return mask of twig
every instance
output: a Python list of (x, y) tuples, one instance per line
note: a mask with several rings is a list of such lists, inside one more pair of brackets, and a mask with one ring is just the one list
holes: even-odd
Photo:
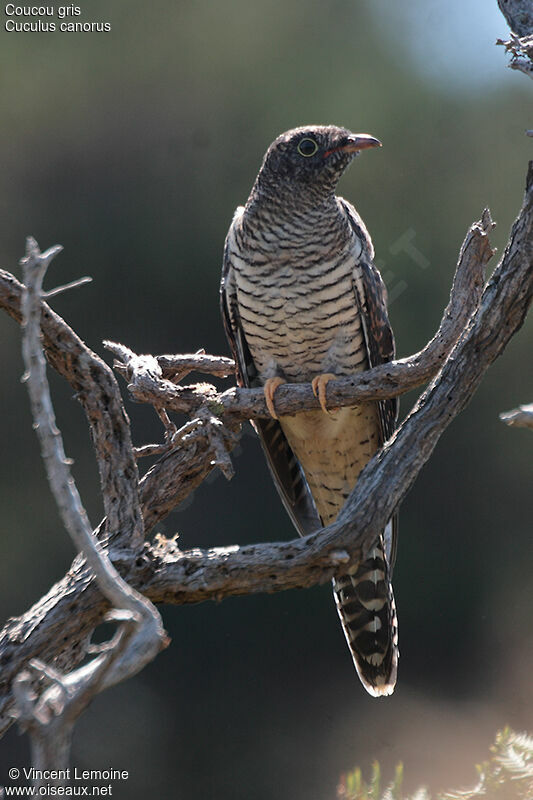
[(161, 455), (167, 453), (171, 446), (168, 442), (163, 444), (148, 444), (140, 446), (134, 447), (134, 454), (137, 459)]
[(92, 277), (85, 276), (78, 279), (63, 285), (59, 286), (54, 289), (46, 291), (41, 293), (41, 296), (48, 299), (64, 292), (73, 288), (77, 288), (90, 282), (92, 282)]
[(59, 248), (52, 248), (42, 255), (34, 239), (28, 238), (26, 258), (22, 261), (26, 286), (22, 299), (23, 327), (23, 354), (34, 423), (40, 442), (48, 479), (63, 522), (77, 549), (83, 552), (105, 597), (120, 610), (107, 616), (121, 624), (111, 647), (88, 664), (64, 676), (41, 663), (33, 662), (29, 666), (40, 675), (52, 680), (52, 686), (40, 698), (31, 690), (27, 671), (21, 674), (15, 684), (15, 693), (19, 700), (17, 715), (20, 725), (31, 733), (36, 761), (49, 769), (64, 765), (68, 758), (72, 725), (95, 693), (136, 673), (155, 657), (167, 641), (159, 614), (151, 602), (130, 588), (117, 572), (103, 547), (94, 535), (70, 471), (69, 461), (65, 455), (61, 434), (57, 428), (46, 375), (46, 365), (40, 341), (40, 328), (42, 283), (48, 266)]
[(197, 372), (208, 374), (223, 378), (233, 374), (235, 368), (233, 360), (226, 357), (206, 355), (203, 350), (193, 355), (163, 355), (157, 356), (157, 360), (165, 378), (172, 379), (177, 375), (182, 373)]
[(512, 32), (509, 40), (497, 39), (496, 44), (505, 47), (506, 51), (511, 54), (511, 59), (508, 65), (511, 69), (521, 71), (533, 79), (533, 35), (520, 37)]
[(223, 425), (222, 421), (213, 415), (208, 408), (201, 408), (198, 412), (197, 419), (201, 421), (207, 428), (207, 433), (213, 452), (214, 458), (211, 460), (210, 465), (219, 468), (228, 481), (234, 476), (234, 469), (228, 451), (236, 441), (237, 437), (233, 434)]
[[(138, 472), (132, 449), (129, 421), (124, 409), (117, 381), (111, 368), (84, 343), (65, 322), (42, 300), (41, 305), (41, 326), (46, 357), (50, 363), (71, 385), (84, 409), (91, 428), (99, 472), (107, 526), (101, 531), (115, 547), (138, 550), (143, 544), (141, 508), (137, 491)], [(24, 287), (14, 276), (0, 269), (0, 306), (18, 322), (22, 321), (21, 300)], [(119, 503), (117, 498), (122, 498), (124, 502)]]
[(199, 428), (201, 424), (201, 419), (193, 419), (183, 425), (183, 426), (176, 430), (174, 425), (174, 432), (166, 442), (162, 444), (152, 444), (134, 448), (135, 458), (139, 458), (156, 455), (161, 455), (168, 452), (181, 444), (186, 436)]

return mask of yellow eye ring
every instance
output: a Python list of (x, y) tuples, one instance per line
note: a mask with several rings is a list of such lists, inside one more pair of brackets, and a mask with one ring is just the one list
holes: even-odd
[(297, 150), (299, 154), (306, 158), (315, 155), (318, 150), (318, 146), (317, 142), (313, 139), (307, 137), (300, 140), (297, 146)]

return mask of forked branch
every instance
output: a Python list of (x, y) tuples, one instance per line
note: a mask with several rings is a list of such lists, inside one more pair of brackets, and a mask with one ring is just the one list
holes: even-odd
[[(181, 552), (175, 541), (158, 537), (153, 545), (146, 543), (142, 551), (129, 547), (113, 554), (129, 584), (155, 602), (189, 603), (214, 598), (308, 586), (328, 580), (338, 568), (359, 561), (413, 483), (444, 429), (468, 402), (488, 368), (523, 322), (533, 295), (533, 172), (530, 168), (524, 203), (501, 261), (479, 299), (484, 266), (492, 253), (487, 237), (491, 224), (487, 215), (470, 230), (461, 254), (451, 300), (435, 339), (415, 357), (360, 375), (347, 389), (339, 380), (327, 397), (331, 405), (352, 404), (360, 399), (396, 395), (438, 373), (394, 436), (365, 468), (336, 523), (307, 537), (294, 541)], [(95, 585), (87, 566), (78, 558), (68, 575), (23, 617), (9, 622), (0, 634), (0, 658), (4, 657), (4, 689), (0, 696), (0, 726), (9, 724), (5, 715), (11, 702), (11, 679), (29, 659), (44, 656), (50, 662), (54, 657), (70, 668), (84, 652), (83, 641), (109, 607)], [(164, 454), (139, 484), (141, 510), (147, 532), (214, 469), (216, 455), (208, 419), (183, 431), (178, 445)], [(158, 408), (176, 407), (200, 418), (199, 411), (205, 408), (233, 430), (240, 417), (264, 414), (262, 391), (240, 389), (220, 394), (214, 390), (180, 388), (170, 382), (160, 394), (164, 366), (155, 359), (141, 370), (155, 389), (150, 401)], [(67, 378), (71, 377), (69, 328), (43, 305), (43, 326), (46, 347), (52, 350), (52, 359)], [(316, 406), (309, 387), (280, 388), (280, 413)], [(13, 278), (0, 274), (0, 304), (19, 317), (16, 295), (20, 290)], [(67, 650), (50, 633), (60, 621), (71, 648)], [(125, 357), (123, 363), (133, 384), (139, 371)], [(168, 392), (175, 391), (176, 405), (170, 404)], [(76, 616), (68, 613), (74, 601), (77, 607)], [(230, 436), (224, 442), (228, 450), (233, 444)], [(5, 285), (11, 288), (6, 299)]]
[[(384, 399), (397, 396), (425, 383), (437, 374), (480, 302), (484, 284), (485, 268), (493, 253), (488, 236), (494, 226), (489, 211), (485, 210), (480, 221), (471, 226), (462, 245), (449, 300), (436, 334), (421, 351), (409, 357), (378, 366), (354, 376), (329, 382), (327, 386), (327, 405), (331, 408), (351, 405), (356, 401)], [(120, 343), (104, 342), (105, 346), (119, 359), (119, 370), (128, 378), (128, 388), (135, 401), (162, 405), (168, 410), (190, 414), (205, 406), (227, 422), (269, 416), (262, 390), (233, 388), (221, 393), (212, 385), (179, 386), (164, 377), (161, 360), (167, 357), (138, 356)], [(285, 384), (276, 389), (276, 411), (281, 415), (320, 408), (310, 384)], [(212, 368), (203, 355), (203, 362), (196, 365), (194, 370), (221, 374), (228, 361), (212, 358)], [(146, 369), (146, 359), (151, 359), (152, 369)]]
[[(13, 683), (15, 709), (13, 713), (22, 729), (29, 731), (32, 744), (33, 766), (38, 770), (65, 769), (68, 765), (71, 736), (74, 723), (96, 693), (135, 674), (154, 658), (167, 641), (159, 613), (150, 601), (129, 587), (113, 566), (106, 551), (94, 535), (71, 473), (69, 461), (65, 455), (61, 434), (57, 428), (46, 373), (46, 368), (40, 337), (42, 282), (49, 264), (60, 248), (53, 248), (41, 255), (34, 239), (28, 239), (26, 258), (22, 261), (26, 288), (22, 297), (23, 331), (23, 356), (26, 369), (25, 380), (27, 384), (35, 427), (40, 443), (49, 483), (63, 522), (77, 550), (83, 552), (101, 591), (115, 609), (107, 615), (107, 619), (118, 623), (118, 631), (97, 656), (84, 666), (64, 674), (36, 659), (30, 661), (28, 667), (18, 674)], [(33, 677), (50, 684), (40, 693), (36, 692)], [(138, 494), (138, 484), (132, 481), (131, 492), (134, 497)]]

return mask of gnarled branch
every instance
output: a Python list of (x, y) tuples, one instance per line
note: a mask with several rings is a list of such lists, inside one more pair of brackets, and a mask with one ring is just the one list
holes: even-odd
[[(159, 613), (147, 598), (130, 588), (113, 566), (106, 551), (94, 535), (71, 473), (69, 461), (65, 455), (61, 434), (57, 428), (46, 373), (46, 366), (40, 339), (42, 282), (49, 264), (59, 248), (52, 248), (42, 255), (31, 237), (27, 243), (27, 255), (23, 262), (25, 285), (22, 300), (23, 322), (23, 353), (34, 424), (40, 443), (48, 480), (63, 522), (77, 549), (83, 552), (102, 593), (116, 609), (107, 615), (107, 619), (120, 623), (117, 633), (99, 654), (87, 664), (65, 675), (35, 658), (27, 666), (41, 679), (48, 679), (51, 684), (40, 694), (35, 692), (30, 671), (25, 669), (13, 680), (13, 692), (16, 703), (15, 716), (23, 730), (29, 731), (32, 744), (33, 766), (38, 770), (65, 769), (68, 765), (73, 724), (96, 693), (135, 674), (154, 658), (167, 641)], [(130, 496), (138, 499), (138, 485), (135, 480), (127, 497), (119, 498), (119, 504), (130, 502)]]
[[(378, 366), (354, 376), (330, 381), (327, 386), (327, 405), (332, 408), (352, 405), (356, 401), (384, 399), (397, 396), (425, 383), (437, 374), (480, 302), (484, 283), (485, 267), (493, 253), (488, 236), (493, 227), (489, 211), (485, 210), (480, 221), (471, 226), (462, 245), (449, 301), (436, 334), (422, 350), (410, 357)], [(233, 422), (246, 419), (269, 416), (262, 389), (231, 389), (220, 394), (213, 385), (178, 386), (165, 379), (154, 358), (150, 356), (138, 356), (121, 344), (105, 342), (105, 346), (120, 360), (120, 371), (128, 377), (128, 390), (136, 401), (157, 404), (175, 412), (193, 413), (202, 407), (207, 407), (224, 420)], [(276, 389), (276, 409), (279, 416), (320, 408), (310, 384), (285, 384)], [(146, 359), (152, 359), (151, 369), (145, 369)], [(203, 365), (207, 372), (208, 364)]]
[[(464, 316), (462, 330), (455, 329), (453, 350), (441, 358), (441, 369), (397, 432), (365, 468), (335, 523), (305, 538), (287, 542), (180, 552), (174, 540), (157, 539), (154, 545), (146, 543), (142, 552), (114, 552), (114, 562), (131, 585), (156, 602), (186, 603), (241, 594), (308, 586), (329, 579), (336, 569), (356, 562), (367, 551), (431, 454), (441, 433), (470, 399), (485, 372), (523, 322), (533, 295), (533, 168), (530, 168), (524, 205), (514, 225), (504, 256), (483, 292), (479, 305)], [(80, 657), (80, 648), (66, 649), (49, 634), (60, 623), (69, 640), (80, 643), (83, 634), (92, 629), (108, 608), (81, 559), (77, 559), (68, 575), (23, 617), (9, 622), (0, 634), (0, 659), (4, 659), (4, 686), (0, 693), (0, 730), (8, 724), (7, 712), (10, 702), (9, 675), (13, 676), (29, 658), (45, 655), (71, 666)], [(141, 506), (147, 531), (171, 509), (175, 489), (185, 497), (188, 486), (196, 485), (213, 467), (215, 459), (212, 441), (205, 424), (185, 433), (178, 448), (167, 452), (140, 483)], [(235, 395), (244, 404), (235, 411), (210, 405), (209, 393), (186, 407), (194, 412), (203, 405), (226, 421), (253, 408), (254, 390), (240, 390)], [(474, 252), (472, 268), (478, 276), (491, 253), (487, 238), (488, 218), (472, 232), (473, 241), (480, 244)], [(392, 395), (402, 392), (403, 382), (386, 387), (374, 383), (372, 391), (388, 391)], [(293, 401), (289, 395), (302, 389), (283, 387), (287, 404)], [(166, 397), (154, 395), (153, 404), (166, 407)], [(182, 473), (182, 483), (170, 474), (177, 464)], [(330, 405), (341, 405), (333, 390), (328, 397)], [(61, 355), (54, 351), (63, 371), (69, 374)], [(344, 403), (356, 402), (361, 396), (355, 392)], [(2, 278), (0, 274), (0, 305), (6, 304), (2, 299)], [(398, 372), (410, 373), (400, 362)], [(68, 614), (76, 602), (77, 615)], [(452, 312), (448, 322), (454, 325)]]
[(496, 44), (504, 46), (507, 52), (512, 56), (508, 66), (512, 69), (521, 71), (533, 79), (533, 9), (530, 0), (498, 0), (499, 7), (511, 30), (510, 39), (505, 41), (501, 39), (497, 40)]
[[(106, 535), (112, 538), (114, 546), (139, 548), (143, 540), (143, 523), (139, 500), (132, 487), (138, 484), (137, 465), (132, 453), (129, 421), (124, 408), (118, 384), (111, 368), (80, 339), (62, 318), (41, 301), (41, 326), (46, 357), (53, 368), (70, 383), (84, 409), (90, 426), (96, 454), (106, 518)], [(0, 269), (0, 306), (20, 324), (22, 320), (21, 301), (24, 286), (8, 272)], [(119, 498), (128, 498), (128, 502), (119, 503)]]
[(498, 5), (508, 24), (511, 31), (520, 36), (527, 36), (533, 34), (533, 10), (530, 0), (498, 0)]

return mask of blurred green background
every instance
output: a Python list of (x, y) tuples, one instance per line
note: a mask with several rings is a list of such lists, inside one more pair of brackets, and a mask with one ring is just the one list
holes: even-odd
[[(218, 308), (218, 284), (224, 237), (236, 205), (245, 201), (267, 145), (283, 130), (305, 123), (333, 123), (379, 136), (385, 147), (360, 158), (344, 178), (339, 191), (357, 206), (370, 230), (392, 300), (390, 311), (400, 357), (419, 349), (432, 336), (446, 303), (459, 247), (469, 225), (489, 206), (498, 225), (492, 240), (501, 252), (520, 203), (531, 142), (523, 134), (532, 124), (530, 87), (525, 76), (507, 70), (505, 55), (493, 42), (509, 33), (494, 0), (387, 2), (383, 0), (152, 1), (90, 0), (75, 21), (110, 21), (110, 33), (10, 33), (0, 32), (0, 266), (15, 271), (29, 233), (44, 247), (65, 245), (48, 276), (48, 288), (90, 273), (94, 283), (54, 299), (52, 305), (99, 354), (105, 337), (121, 341), (139, 352), (190, 352), (202, 346), (212, 353), (227, 353)], [(392, 698), (376, 701), (367, 696), (356, 678), (328, 587), (161, 610), (173, 645), (137, 678), (98, 697), (77, 727), (72, 761), (81, 768), (129, 769), (128, 785), (115, 785), (115, 797), (332, 800), (340, 772), (378, 757), (386, 770), (403, 759), (410, 787), (426, 781), (434, 788), (475, 782), (472, 764), (482, 759), (497, 727), (533, 728), (530, 544), (533, 467), (531, 433), (504, 428), (497, 413), (533, 399), (530, 319), (489, 373), (472, 402), (444, 436), (402, 508), (395, 588), (399, 611), (401, 656), (398, 688)], [(3, 525), (0, 567), (0, 618), (22, 613), (68, 569), (73, 553), (47, 488), (23, 385), (19, 330), (6, 316), (0, 316), (2, 454), (0, 491)], [(182, 547), (283, 539), (295, 535), (272, 487), (258, 444), (249, 430), (240, 444), (232, 483), (215, 475), (158, 529), (169, 537), (179, 531)], [(57, 413), (82, 495), (94, 525), (102, 514), (96, 470), (84, 417), (67, 386), (51, 374)], [(8, 769), (28, 762), (28, 743), (12, 729), (0, 744), (0, 784)], [(137, 444), (160, 439), (161, 429), (153, 411), (127, 402)], [(417, 395), (401, 400), (404, 414)]]

